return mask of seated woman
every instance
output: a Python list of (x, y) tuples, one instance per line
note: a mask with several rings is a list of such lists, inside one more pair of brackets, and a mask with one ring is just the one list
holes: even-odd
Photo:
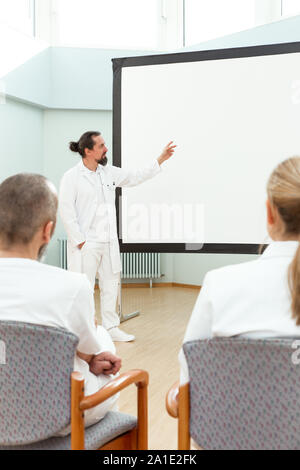
[[(276, 168), (270, 177), (267, 188), (268, 197), (267, 204), (267, 226), (272, 242), (258, 260), (241, 264), (228, 266), (209, 272), (206, 276), (187, 328), (184, 339), (184, 343), (191, 341), (219, 337), (228, 337), (240, 335), (252, 338), (283, 337), (300, 337), (300, 176), (300, 156), (285, 161)], [(182, 349), (179, 355), (181, 367), (181, 384), (188, 382), (189, 378), (187, 364)]]

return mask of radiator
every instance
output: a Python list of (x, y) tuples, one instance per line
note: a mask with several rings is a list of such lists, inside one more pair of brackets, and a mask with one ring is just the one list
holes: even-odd
[(161, 265), (160, 254), (156, 253), (121, 253), (122, 265), (122, 278), (127, 279), (155, 279), (161, 277)]
[[(121, 253), (122, 267), (122, 279), (156, 279), (161, 277), (161, 259), (159, 253)], [(59, 244), (59, 259), (60, 267), (67, 270), (67, 240), (63, 238), (58, 240)]]
[(67, 240), (65, 239), (58, 239), (59, 245), (59, 259), (60, 267), (64, 269), (67, 269)]

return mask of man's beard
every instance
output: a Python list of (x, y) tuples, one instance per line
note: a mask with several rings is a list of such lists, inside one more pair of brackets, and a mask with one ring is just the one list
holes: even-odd
[(97, 160), (97, 163), (103, 166), (106, 166), (108, 162), (108, 160), (106, 156), (102, 157), (101, 159)]

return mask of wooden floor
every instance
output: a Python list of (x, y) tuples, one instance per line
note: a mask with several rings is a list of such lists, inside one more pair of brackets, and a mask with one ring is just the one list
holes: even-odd
[[(123, 330), (136, 336), (136, 341), (132, 343), (116, 343), (117, 351), (123, 363), (121, 372), (126, 370), (139, 368), (147, 370), (150, 374), (149, 395), (149, 448), (156, 450), (177, 449), (177, 421), (168, 415), (165, 408), (165, 397), (169, 388), (179, 377), (179, 369), (177, 357), (188, 321), (199, 291), (194, 289), (175, 287), (167, 287), (165, 288), (137, 288), (123, 289), (122, 294), (123, 310), (124, 314), (140, 309), (141, 315), (121, 324)], [(120, 411), (136, 415), (136, 387), (132, 386), (121, 393), (119, 405)], [(97, 314), (99, 318), (99, 291), (96, 290), (95, 297)]]

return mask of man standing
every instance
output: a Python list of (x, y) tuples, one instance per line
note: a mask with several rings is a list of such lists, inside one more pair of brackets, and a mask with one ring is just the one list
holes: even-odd
[(118, 293), (118, 286), (121, 267), (119, 246), (117, 233), (115, 203), (115, 188), (135, 186), (153, 177), (160, 172), (160, 165), (172, 156), (176, 146), (170, 142), (165, 148), (159, 158), (146, 168), (134, 171), (129, 171), (107, 164), (106, 154), (108, 150), (104, 140), (99, 132), (90, 131), (83, 134), (78, 142), (70, 142), (70, 150), (80, 154), (82, 158), (80, 162), (63, 175), (60, 188), (60, 214), (68, 236), (68, 270), (85, 273), (93, 287), (97, 272), (99, 279), (102, 322), (104, 327), (109, 333), (113, 341), (133, 341), (135, 338), (119, 329), (120, 320), (116, 310), (116, 304)]

